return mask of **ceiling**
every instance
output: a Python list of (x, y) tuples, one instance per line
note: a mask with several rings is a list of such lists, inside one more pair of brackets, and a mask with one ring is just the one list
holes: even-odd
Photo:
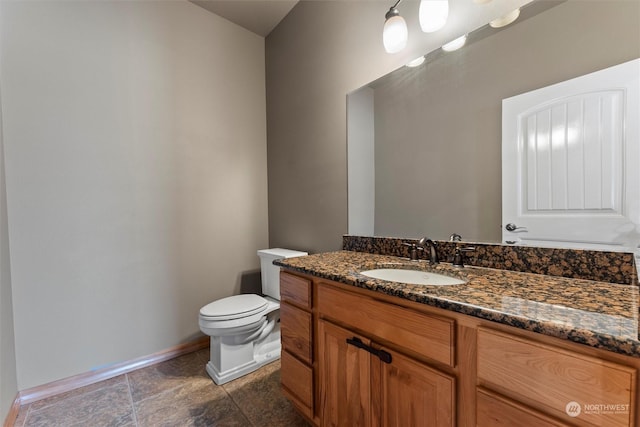
[(240, 26), (261, 36), (266, 37), (289, 12), (299, 0), (189, 0), (194, 3)]

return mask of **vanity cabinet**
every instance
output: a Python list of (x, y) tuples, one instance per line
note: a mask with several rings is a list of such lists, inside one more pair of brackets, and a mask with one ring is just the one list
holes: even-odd
[(640, 367), (640, 358), (627, 356), (425, 305), (400, 298), (302, 274), (283, 272), (281, 276), (282, 384), (284, 393), (315, 426), (464, 427), (559, 427), (563, 426), (608, 427), (638, 427), (637, 409), (640, 405), (637, 371)]

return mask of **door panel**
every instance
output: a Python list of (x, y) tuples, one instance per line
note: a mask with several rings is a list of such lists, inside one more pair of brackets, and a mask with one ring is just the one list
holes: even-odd
[(381, 363), (381, 402), (373, 405), (381, 410), (382, 427), (416, 427), (420, 426), (439, 427), (451, 427), (455, 425), (454, 415), (455, 411), (455, 378), (435, 370), (417, 361), (385, 348), (384, 350), (392, 355), (391, 364)]
[[(640, 173), (637, 166), (640, 162), (639, 122), (640, 110), (640, 59), (503, 100), (503, 241), (508, 243), (531, 244), (546, 246), (574, 246), (607, 249), (637, 248), (640, 238)], [(506, 224), (514, 224), (517, 228), (506, 229)]]
[(323, 426), (367, 427), (371, 425), (370, 402), (371, 395), (370, 374), (370, 354), (360, 348), (347, 344), (347, 339), (358, 338), (366, 345), (371, 344), (368, 340), (358, 336), (346, 329), (337, 326), (329, 322), (321, 320), (319, 324), (319, 371), (321, 388), (320, 393), (320, 411)]

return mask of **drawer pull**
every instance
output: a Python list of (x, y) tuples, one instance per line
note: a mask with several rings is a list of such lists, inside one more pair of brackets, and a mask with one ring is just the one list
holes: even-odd
[(392, 360), (391, 354), (383, 350), (378, 350), (371, 347), (363, 343), (361, 339), (356, 337), (351, 338), (346, 339), (347, 344), (352, 345), (358, 348), (363, 349), (372, 354), (376, 356), (385, 363), (390, 364)]

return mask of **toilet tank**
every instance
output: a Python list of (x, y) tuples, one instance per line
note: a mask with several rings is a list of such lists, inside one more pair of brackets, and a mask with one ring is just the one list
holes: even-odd
[(260, 258), (261, 268), (262, 290), (263, 294), (271, 297), (280, 300), (280, 283), (279, 279), (280, 267), (272, 264), (274, 260), (308, 255), (308, 253), (299, 251), (279, 248), (268, 249), (258, 250), (257, 253)]

